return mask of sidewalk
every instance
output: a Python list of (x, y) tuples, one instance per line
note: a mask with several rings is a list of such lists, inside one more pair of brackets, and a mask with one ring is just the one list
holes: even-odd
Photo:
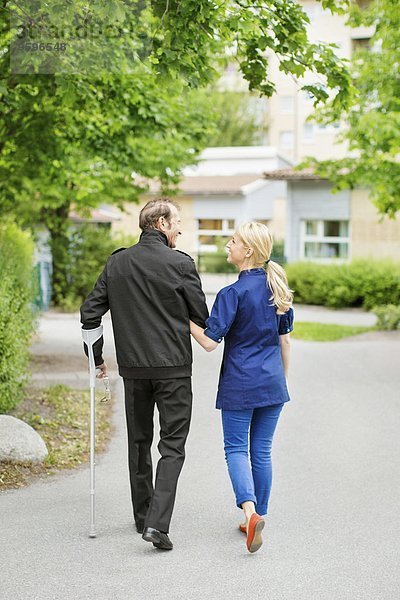
[[(235, 504), (224, 460), (220, 416), (214, 405), (222, 348), (209, 355), (194, 345), (193, 418), (171, 529), (174, 551), (163, 554), (144, 542), (134, 530), (130, 501), (122, 381), (112, 377), (112, 389), (117, 398), (114, 417), (115, 433), (107, 453), (98, 458), (96, 473), (97, 539), (88, 539), (89, 507), (89, 473), (87, 468), (60, 475), (23, 489), (0, 494), (2, 566), (0, 596), (12, 600), (182, 600), (242, 600), (250, 597), (277, 600), (397, 600), (400, 581), (398, 568), (400, 524), (397, 514), (400, 483), (399, 406), (400, 372), (398, 368), (398, 343), (389, 335), (370, 342), (358, 340), (319, 344), (294, 340), (290, 381), (292, 400), (284, 409), (274, 443), (274, 483), (262, 550), (251, 556), (244, 548), (244, 537), (237, 528), (241, 515)], [(82, 365), (77, 373), (85, 373), (86, 358), (82, 357), (79, 326), (76, 316), (48, 313), (40, 319), (41, 338), (32, 347), (44, 356), (54, 353), (55, 364), (65, 365), (58, 375), (69, 378), (68, 365)], [(107, 328), (106, 339), (107, 360), (112, 360), (111, 336)]]
[(363, 326), (375, 326), (377, 319), (373, 313), (357, 308), (331, 309), (321, 306), (294, 304), (295, 316), (295, 321), (303, 322), (302, 321), (325, 323), (342, 325)]

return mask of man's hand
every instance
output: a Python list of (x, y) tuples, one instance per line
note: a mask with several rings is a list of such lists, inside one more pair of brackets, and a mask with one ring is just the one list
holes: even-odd
[(101, 378), (101, 379), (107, 375), (107, 366), (105, 362), (104, 361), (101, 365), (97, 365), (96, 368), (96, 373), (97, 371), (96, 378)]

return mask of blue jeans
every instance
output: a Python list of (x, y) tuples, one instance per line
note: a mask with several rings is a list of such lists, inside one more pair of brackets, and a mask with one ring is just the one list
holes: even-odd
[(231, 481), (236, 498), (237, 507), (241, 508), (241, 504), (246, 501), (251, 501), (255, 503), (257, 513), (261, 515), (267, 514), (268, 504), (272, 482), (271, 446), (276, 427), (283, 404), (279, 404), (252, 409), (240, 410), (222, 410), (222, 423), (223, 427), (225, 456)]

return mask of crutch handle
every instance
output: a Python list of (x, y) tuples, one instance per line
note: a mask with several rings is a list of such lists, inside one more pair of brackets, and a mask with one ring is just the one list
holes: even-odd
[(89, 366), (90, 380), (90, 387), (95, 387), (96, 377), (96, 370), (94, 358), (93, 347), (94, 343), (103, 336), (103, 324), (94, 329), (81, 329), (83, 341), (86, 343), (88, 350)]

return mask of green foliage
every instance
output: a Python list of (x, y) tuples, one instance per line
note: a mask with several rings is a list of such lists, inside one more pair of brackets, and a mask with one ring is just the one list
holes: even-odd
[[(274, 83), (268, 76), (269, 68), (267, 50), (274, 52), (280, 62), (280, 70), (300, 77), (307, 72), (322, 76), (339, 104), (347, 105), (350, 96), (351, 82), (346, 67), (334, 54), (331, 46), (326, 44), (312, 44), (307, 37), (308, 18), (300, 5), (290, 0), (271, 0), (267, 2), (255, 2), (251, 0), (226, 0), (216, 3), (209, 0), (187, 0), (183, 2), (176, 0), (167, 3), (163, 0), (156, 0), (153, 4), (155, 14), (163, 21), (154, 40), (151, 61), (160, 71), (162, 75), (184, 74), (191, 86), (199, 86), (211, 80), (217, 56), (222, 61), (226, 60), (226, 49), (230, 48), (230, 55), (234, 57), (244, 78), (248, 83), (249, 90), (270, 97), (276, 89)], [(317, 102), (327, 99), (320, 85), (310, 85), (310, 91)], [(348, 2), (329, 0), (323, 4), (332, 11), (340, 12)]]
[(32, 280), (32, 258), (34, 247), (32, 239), (29, 232), (21, 230), (13, 220), (5, 220), (0, 225), (0, 271), (2, 275), (12, 275), (18, 285), (29, 290)]
[[(216, 238), (217, 251), (199, 254), (198, 259), (198, 268), (200, 273), (237, 273), (237, 266), (227, 262), (227, 254), (225, 247), (227, 240), (226, 238)], [(278, 240), (274, 242), (271, 258), (274, 261), (282, 265), (285, 264), (284, 247), (284, 241)]]
[(400, 151), (400, 79), (398, 74), (400, 59), (400, 12), (398, 2), (394, 0), (378, 0), (370, 3), (368, 7), (363, 9), (353, 2), (351, 6), (349, 24), (354, 27), (367, 26), (374, 26), (375, 32), (370, 41), (370, 48), (357, 51), (354, 55), (352, 63), (352, 75), (357, 91), (346, 109), (331, 102), (319, 114), (318, 121), (326, 123), (337, 121), (341, 119), (349, 125), (339, 139), (346, 141), (351, 152), (351, 158), (321, 161), (310, 159), (303, 164), (314, 166), (320, 175), (328, 178), (335, 183), (336, 189), (351, 188), (356, 186), (369, 188), (371, 197), (379, 212), (394, 218), (400, 207), (400, 163), (398, 159)]
[(217, 249), (215, 252), (205, 252), (198, 255), (198, 270), (202, 273), (237, 273), (237, 266), (227, 262), (227, 252), (225, 247), (228, 240), (228, 238), (220, 237), (216, 237), (215, 242)]
[(207, 90), (203, 93), (210, 103), (211, 111), (211, 116), (215, 123), (213, 132), (207, 141), (207, 146), (213, 147), (230, 146), (250, 146), (259, 144), (263, 139), (267, 132), (266, 122), (262, 122), (256, 111), (256, 106), (257, 98), (248, 93), (240, 92)]
[(378, 329), (387, 330), (393, 330), (400, 329), (400, 305), (388, 304), (387, 305), (377, 306), (372, 309), (374, 313), (377, 317), (377, 325)]
[(92, 224), (87, 224), (71, 229), (69, 237), (69, 247), (67, 268), (68, 288), (67, 294), (61, 299), (60, 308), (67, 310), (76, 310), (93, 287), (107, 260), (114, 250), (134, 244), (137, 240), (132, 237), (113, 236), (109, 228)]
[(220, 250), (217, 252), (211, 252), (207, 253), (199, 254), (198, 259), (198, 266), (199, 272), (204, 273), (237, 273), (237, 268), (233, 265), (227, 262), (227, 253)]
[(400, 264), (388, 261), (367, 261), (359, 260), (348, 264), (334, 265), (325, 265), (307, 262), (290, 264), (286, 266), (290, 287), (295, 290), (295, 302), (300, 303), (322, 305), (337, 308), (349, 306), (361, 306), (368, 310), (376, 306), (391, 303), (400, 304)]
[(286, 261), (286, 259), (284, 251), (284, 241), (282, 240), (277, 240), (273, 242), (273, 247), (271, 256), (271, 260), (281, 265), (285, 265)]
[(33, 295), (32, 274), (32, 262), (33, 244), (28, 234), (22, 231), (13, 222), (0, 224), (0, 364), (0, 412), (6, 412), (17, 405), (21, 398), (22, 387), (27, 378), (28, 348), (29, 342), (33, 329), (33, 316), (30, 303)]
[(307, 341), (316, 341), (320, 342), (331, 341), (335, 341), (347, 337), (361, 334), (375, 329), (374, 327), (352, 326), (341, 325), (310, 322), (296, 322), (294, 329), (291, 335), (293, 338)]
[[(227, 49), (237, 62), (250, 90), (261, 95), (271, 95), (275, 88), (268, 76), (267, 48), (277, 54), (284, 72), (300, 76), (307, 72), (323, 76), (338, 105), (347, 106), (352, 83), (345, 66), (327, 45), (310, 43), (307, 36), (308, 17), (293, 0), (273, 0), (259, 4), (249, 0), (214, 2), (210, 0), (161, 0), (128, 3), (121, 1), (28, 2), (8, 3), (3, 10), (11, 15), (11, 28), (6, 17), (0, 23), (0, 100), (2, 107), (0, 118), (0, 215), (14, 213), (21, 223), (34, 227), (38, 222), (50, 230), (53, 256), (54, 301), (59, 305), (67, 295), (68, 215), (72, 206), (82, 214), (104, 202), (134, 201), (143, 189), (139, 184), (141, 177), (159, 179), (164, 193), (178, 182), (183, 167), (194, 162), (207, 143), (212, 125), (209, 105), (196, 93), (196, 88), (208, 86), (217, 76), (219, 67), (227, 61)], [(63, 32), (66, 44), (65, 52), (24, 50), (28, 22), (31, 37), (47, 43), (57, 42), (56, 32)], [(318, 103), (326, 99), (326, 93), (319, 85), (307, 87)], [(331, 10), (340, 10), (343, 1), (323, 0)], [(140, 176), (132, 179), (133, 172)]]

